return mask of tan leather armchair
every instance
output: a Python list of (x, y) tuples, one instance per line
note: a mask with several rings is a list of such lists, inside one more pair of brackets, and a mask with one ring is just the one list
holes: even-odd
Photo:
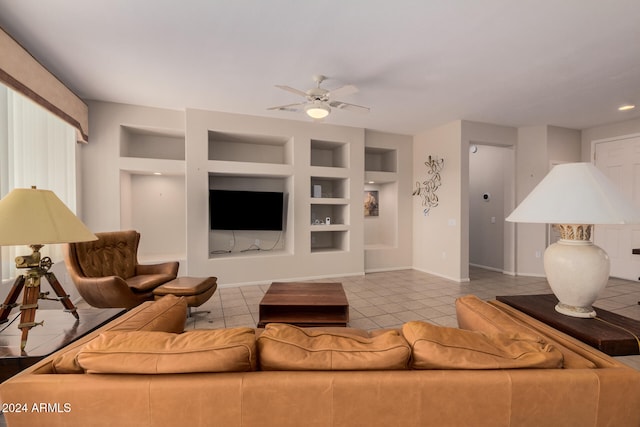
[(93, 307), (104, 308), (132, 308), (147, 300), (153, 300), (153, 289), (176, 278), (179, 266), (179, 262), (168, 262), (151, 265), (138, 264), (137, 253), (140, 237), (140, 233), (134, 230), (96, 233), (98, 240), (94, 241), (66, 244), (65, 260), (68, 271), (82, 298)]

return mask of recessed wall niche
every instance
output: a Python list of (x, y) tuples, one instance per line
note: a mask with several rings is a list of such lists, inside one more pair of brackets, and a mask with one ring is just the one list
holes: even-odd
[[(348, 205), (342, 204), (330, 204), (311, 204), (311, 225), (343, 225), (348, 224)], [(327, 218), (329, 218), (329, 224), (327, 224)]]
[(258, 163), (283, 164), (292, 164), (292, 145), (290, 137), (234, 133), (214, 131), (210, 130), (208, 133), (208, 159), (213, 160)]
[(120, 157), (126, 157), (175, 160), (185, 160), (185, 140), (184, 131), (164, 130), (140, 127), (121, 126), (120, 145)]
[(390, 183), (372, 184), (365, 184), (365, 193), (371, 191), (377, 191), (379, 207), (377, 216), (365, 216), (365, 248), (369, 249), (393, 247), (397, 245), (397, 240), (398, 218), (397, 212), (398, 186), (397, 182), (388, 182)]
[[(245, 256), (261, 254), (282, 254), (290, 250), (292, 243), (291, 233), (287, 233), (291, 209), (292, 201), (290, 196), (292, 191), (292, 178), (257, 175), (230, 174), (220, 173), (209, 173), (209, 189), (222, 190), (279, 192), (284, 193), (283, 231), (253, 230), (209, 230), (209, 258), (216, 258), (234, 256)], [(248, 217), (261, 215), (260, 206), (256, 206), (254, 211), (247, 213)]]
[(348, 179), (329, 177), (317, 177), (311, 176), (311, 198), (349, 198), (348, 189)]
[(136, 229), (141, 235), (138, 253), (140, 260), (145, 262), (167, 260), (183, 260), (186, 255), (186, 212), (184, 207), (185, 187), (185, 177), (180, 175), (158, 175), (133, 173), (126, 171), (120, 171), (121, 219), (121, 229)]
[(373, 147), (365, 147), (365, 171), (392, 172), (397, 172), (397, 150), (393, 149), (388, 149)]
[(340, 251), (349, 251), (348, 238), (348, 231), (313, 231), (311, 234), (311, 253), (331, 252)]
[(345, 168), (349, 166), (348, 149), (348, 144), (341, 142), (316, 140), (312, 139), (311, 142), (311, 150), (310, 165), (324, 167)]

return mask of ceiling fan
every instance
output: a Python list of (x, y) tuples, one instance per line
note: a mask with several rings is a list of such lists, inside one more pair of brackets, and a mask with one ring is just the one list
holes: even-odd
[(275, 85), (281, 89), (302, 96), (306, 98), (306, 102), (297, 103), (278, 106), (268, 108), (268, 110), (295, 111), (294, 112), (302, 110), (310, 117), (314, 119), (322, 119), (329, 115), (331, 108), (342, 109), (364, 113), (370, 112), (370, 108), (337, 100), (336, 97), (348, 95), (355, 93), (359, 90), (354, 85), (346, 85), (332, 90), (328, 90), (320, 87), (321, 83), (328, 78), (323, 75), (317, 75), (312, 77), (316, 83), (316, 87), (305, 91), (300, 90), (284, 85)]

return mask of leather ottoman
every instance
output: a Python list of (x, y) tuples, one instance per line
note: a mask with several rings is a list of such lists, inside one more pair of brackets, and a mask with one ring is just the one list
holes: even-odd
[(179, 277), (158, 287), (153, 290), (154, 299), (157, 300), (168, 294), (184, 297), (187, 303), (188, 307), (197, 307), (208, 301), (217, 289), (217, 277), (211, 277), (203, 278), (201, 277)]

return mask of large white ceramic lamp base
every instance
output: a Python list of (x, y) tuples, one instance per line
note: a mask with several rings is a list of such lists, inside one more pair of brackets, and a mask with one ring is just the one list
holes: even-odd
[(555, 225), (561, 232), (561, 239), (547, 248), (544, 254), (544, 267), (550, 287), (559, 301), (555, 308), (558, 312), (569, 316), (581, 318), (595, 318), (596, 313), (592, 306), (602, 291), (607, 286), (610, 270), (610, 263), (609, 258), (605, 251), (590, 241), (592, 225)]

